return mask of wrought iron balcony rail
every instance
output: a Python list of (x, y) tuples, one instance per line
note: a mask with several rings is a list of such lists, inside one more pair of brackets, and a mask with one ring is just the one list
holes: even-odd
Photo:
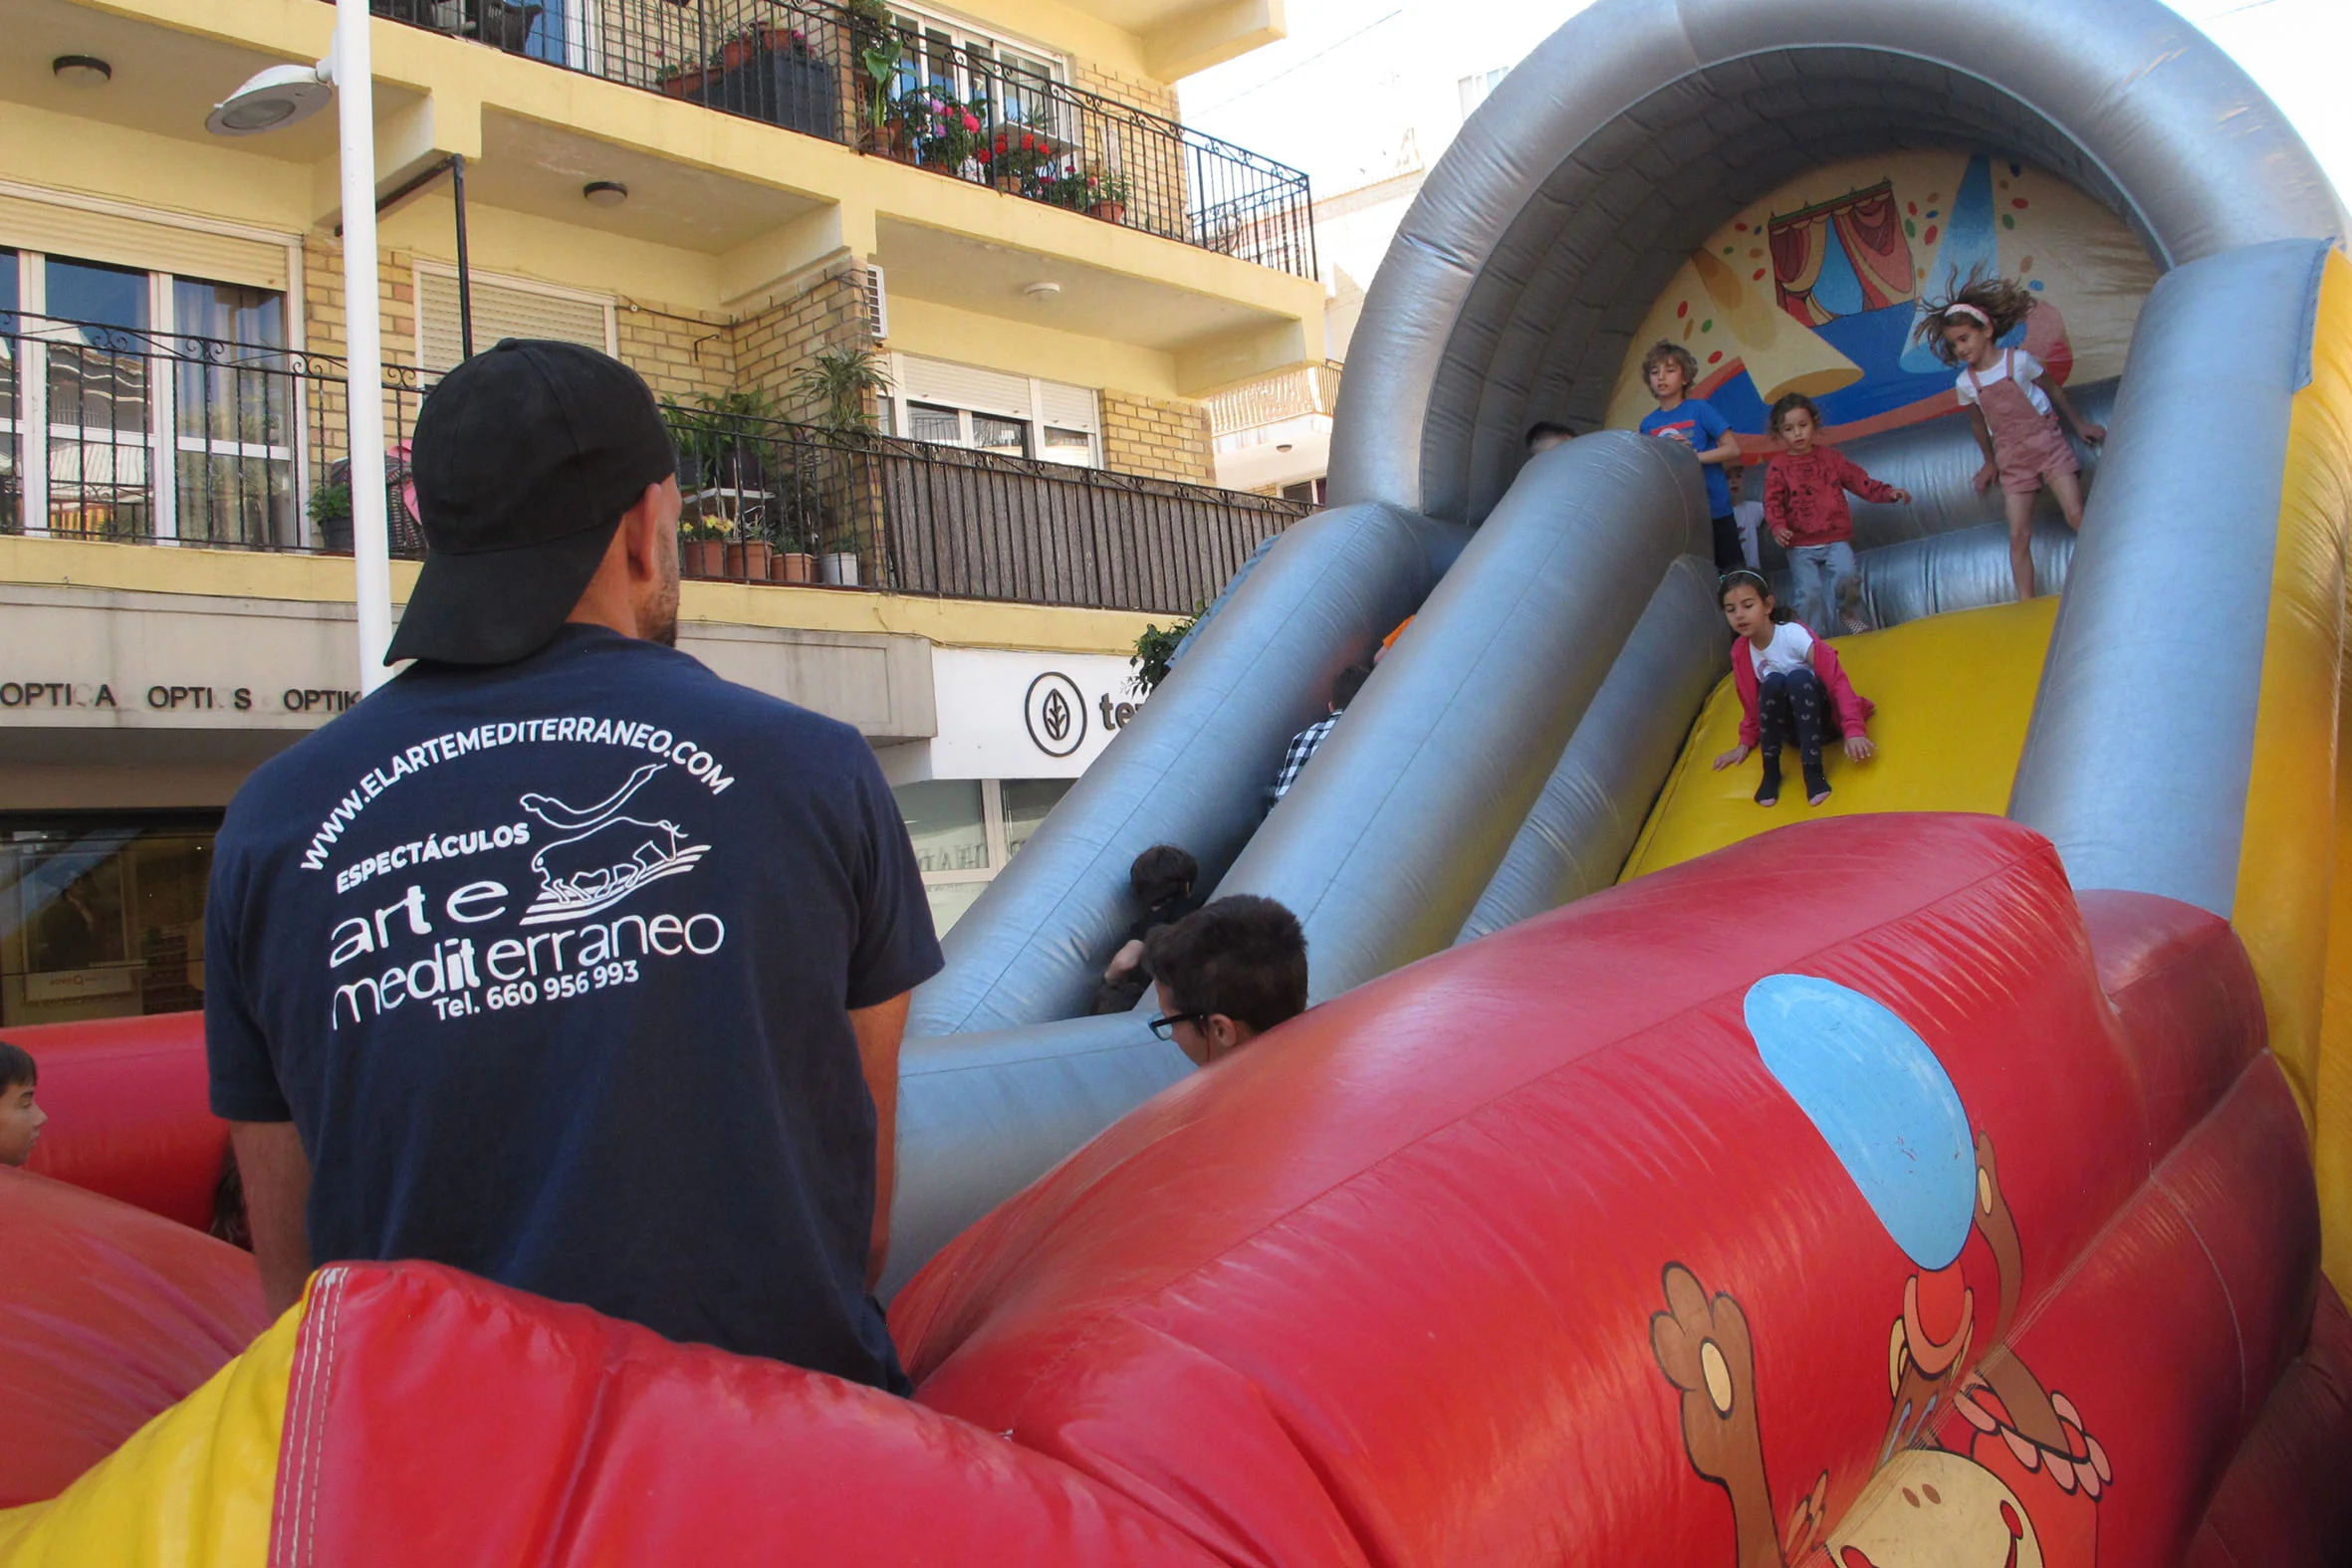
[[(823, 557), (854, 559), (848, 579), (895, 592), (1182, 613), (1213, 597), (1260, 542), (1304, 515), (1305, 507), (1270, 498), (888, 437), (825, 431), (788, 422), (672, 409), (669, 416), (680, 451), (681, 537), (694, 574), (750, 581), (821, 581)], [(24, 314), (0, 314), (0, 533), (126, 543), (311, 553), (348, 553), (351, 545), (346, 368), (339, 358), (278, 347)], [(407, 467), (408, 434), (430, 378), (407, 366), (386, 366), (383, 388), (391, 543), (396, 556), (422, 555)]]
[(544, 63), (761, 120), (955, 177), (1304, 277), (1317, 276), (1307, 181), (1302, 172), (1153, 112), (1056, 80), (1045, 62), (813, 0), (370, 0), (377, 15), (488, 44)]

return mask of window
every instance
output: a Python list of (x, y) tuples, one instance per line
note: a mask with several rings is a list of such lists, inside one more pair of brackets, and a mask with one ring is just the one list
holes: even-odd
[(997, 781), (941, 780), (899, 785), (893, 790), (911, 838), (936, 929), (943, 935), (969, 909), (996, 874), (1018, 853), (1073, 783), (1073, 779)]
[[(476, 271), (469, 276), (474, 347), (480, 352), (505, 337), (541, 337), (579, 343), (608, 353), (616, 353), (612, 301), (608, 298), (514, 281), (488, 278)], [(416, 272), (418, 363), (434, 374), (451, 368), (463, 358), (463, 336), (458, 281), (454, 270), (419, 263)]]
[(289, 318), (283, 291), (28, 251), (0, 251), (0, 305), (22, 309), (17, 336), (0, 348), (0, 526), (95, 538), (284, 546), (299, 543), (296, 474), (303, 404), (288, 353)]
[(204, 903), (217, 816), (128, 819), (112, 817), (0, 818), (0, 1027), (193, 1009), (202, 1007)]
[(1051, 96), (1050, 85), (1063, 79), (1066, 69), (1058, 58), (947, 20), (894, 7), (892, 17), (910, 45), (902, 59), (896, 89), (903, 95), (926, 90), (970, 104), (984, 99), (997, 119), (1056, 131), (1060, 108)]
[(1098, 466), (1099, 414), (1094, 389), (902, 353), (891, 355), (896, 430), (912, 439), (1009, 456), (1038, 458), (1082, 467)]
[(1509, 66), (1463, 77), (1457, 81), (1461, 114), (1466, 119), (1484, 102), (1509, 74)]

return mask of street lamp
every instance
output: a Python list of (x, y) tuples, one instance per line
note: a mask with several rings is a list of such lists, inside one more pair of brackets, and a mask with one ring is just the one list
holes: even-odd
[(339, 103), (344, 252), (348, 420), (360, 689), (370, 693), (389, 677), (382, 660), (391, 636), (381, 338), (377, 276), (376, 205), (368, 0), (337, 0), (337, 21), (330, 58), (313, 66), (281, 66), (259, 73), (212, 111), (205, 123), (215, 134), (240, 135), (268, 131), (310, 116), (334, 97)]

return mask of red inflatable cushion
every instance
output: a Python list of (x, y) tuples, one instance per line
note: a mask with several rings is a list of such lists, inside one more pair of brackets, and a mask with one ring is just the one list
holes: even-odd
[[(2156, 901), (2109, 911), (2098, 956), (2048, 843), (2003, 819), (1912, 814), (1802, 823), (1626, 886), (1359, 988), (1158, 1097), (949, 1246), (894, 1303), (893, 1324), (924, 1401), (1063, 1459), (1187, 1528), (1233, 1563), (1738, 1561), (1733, 1501), (1684, 1439), (1690, 1401), (1721, 1398), (1761, 1422), (1761, 1455), (1739, 1487), (1770, 1510), (1742, 1524), (1818, 1542), (1924, 1420), (1902, 1391), (1924, 1369), (1943, 1379), (1938, 1415), (2003, 1336), (2044, 1313), (2119, 1215), (2145, 1218), (2140, 1262), (2110, 1254), (2083, 1299), (2134, 1305), (2136, 1334), (2094, 1334), (2079, 1311), (2052, 1320), (2031, 1401), (2058, 1442), (2044, 1393), (2180, 1380), (2218, 1431), (2144, 1419), (2145, 1400), (2081, 1403), (2078, 1421), (2130, 1484), (2179, 1486), (2148, 1528), (2175, 1543), (2262, 1395), (2312, 1273), (2309, 1179), (2237, 946), (2212, 917)], [(1745, 1009), (1753, 987), (1770, 975), (1806, 977), (1894, 1014), (1950, 1078), (1990, 1210), (1970, 1210), (1957, 1256), (1918, 1257), (1761, 1050)], [(2190, 1040), (2134, 1041), (2100, 984), (2102, 960), (2141, 1017), (2163, 997), (2200, 999)], [(1905, 1322), (1949, 1313), (1969, 1326), (1934, 1369), (1902, 1349)], [(2204, 1140), (2179, 1193), (2149, 1179), (2184, 1131), (2228, 1112), (2228, 1129)]]
[(293, 1370), (273, 1528), (273, 1568), (364, 1563), (589, 1568), (606, 1564), (858, 1563), (1124, 1564), (1214, 1568), (1214, 1561), (1172, 1529), (1055, 1461), (893, 1396), (781, 1364), (670, 1342), (642, 1328), (512, 1290), (435, 1264), (338, 1264), (316, 1276)]
[(163, 1410), (202, 1384), (268, 1325), (258, 1275), (249, 1253), (157, 1216), (38, 1175), (0, 1167), (0, 1508), (53, 1496)]
[(10, 1029), (7, 1037), (34, 1055), (40, 1072), (39, 1100), (50, 1116), (28, 1168), (193, 1227), (208, 1230), (228, 1147), (228, 1125), (209, 1111), (202, 1014), (191, 1011)]

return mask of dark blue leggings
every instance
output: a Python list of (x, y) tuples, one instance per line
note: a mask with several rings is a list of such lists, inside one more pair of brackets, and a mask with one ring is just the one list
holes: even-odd
[(1760, 748), (1768, 766), (1776, 766), (1783, 745), (1793, 740), (1799, 751), (1802, 767), (1817, 772), (1821, 766), (1826, 693), (1818, 677), (1808, 668), (1801, 667), (1793, 671), (1771, 674), (1762, 681), (1759, 694)]

